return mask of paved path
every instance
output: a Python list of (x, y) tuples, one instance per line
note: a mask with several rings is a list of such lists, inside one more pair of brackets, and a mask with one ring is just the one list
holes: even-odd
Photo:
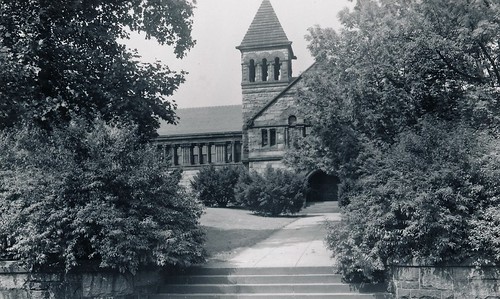
[(324, 241), (326, 233), (326, 221), (335, 221), (340, 220), (340, 215), (336, 213), (327, 213), (325, 214), (316, 214), (304, 216), (289, 224), (266, 239), (242, 251), (235, 256), (224, 262), (216, 261), (211, 261), (204, 267), (223, 268), (282, 267), (304, 267), (327, 266), (333, 265), (334, 261), (331, 258), (331, 252), (327, 249)]

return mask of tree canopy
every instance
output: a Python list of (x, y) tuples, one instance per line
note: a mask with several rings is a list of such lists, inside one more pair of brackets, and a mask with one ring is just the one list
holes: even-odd
[[(303, 75), (304, 88), (300, 92), (300, 106), (312, 126), (311, 135), (301, 141), (300, 148), (288, 154), (286, 161), (300, 169), (322, 169), (341, 178), (340, 199), (345, 206), (346, 220), (330, 234), (330, 243), (338, 255), (340, 268), (348, 278), (373, 279), (384, 270), (387, 264), (417, 261), (428, 264), (461, 262), (466, 260), (478, 263), (499, 263), (499, 258), (483, 259), (484, 251), (479, 244), (492, 244), (492, 230), (483, 238), (473, 238), (478, 226), (484, 228), (485, 219), (492, 216), (490, 208), (498, 204), (498, 189), (493, 177), (498, 171), (498, 151), (500, 80), (500, 3), (487, 0), (358, 0), (353, 10), (346, 9), (338, 15), (344, 27), (339, 31), (315, 27), (309, 30), (310, 49), (317, 62), (315, 70)], [(489, 256), (498, 256), (499, 246), (492, 246)]]
[(129, 38), (130, 32), (139, 32), (163, 45), (170, 45), (179, 59), (194, 45), (191, 35), (194, 0), (0, 0), (0, 238), (10, 240), (8, 248), (2, 242), (0, 249), (2, 255), (6, 253), (31, 267), (63, 266), (68, 270), (89, 260), (96, 261), (100, 267), (132, 272), (149, 265), (189, 265), (204, 260), (203, 235), (199, 223), (202, 207), (179, 186), (180, 172), (169, 169), (169, 164), (161, 160), (154, 145), (143, 142), (155, 136), (160, 119), (175, 123), (174, 103), (166, 100), (184, 80), (183, 73), (176, 73), (161, 63), (141, 63), (136, 52), (128, 49), (117, 40)]
[(179, 59), (195, 44), (191, 37), (193, 6), (194, 1), (184, 0), (31, 0), (0, 1), (0, 99), (0, 129), (11, 126), (21, 121), (33, 122), (50, 129), (54, 124), (67, 122), (75, 116), (92, 119), (98, 115), (107, 121), (133, 122), (139, 125), (139, 133), (147, 137), (155, 136), (161, 118), (172, 123), (176, 121), (173, 110), (175, 104), (166, 100), (184, 80), (183, 73), (177, 73), (160, 63), (140, 63), (137, 54), (118, 42), (119, 39), (127, 39), (130, 32), (144, 32), (147, 38), (155, 39), (159, 44), (172, 46)]

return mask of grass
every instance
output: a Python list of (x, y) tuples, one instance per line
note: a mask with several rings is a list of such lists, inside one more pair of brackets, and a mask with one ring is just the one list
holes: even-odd
[(244, 210), (221, 208), (207, 208), (205, 213), (201, 218), (201, 223), (206, 232), (206, 242), (205, 247), (210, 259), (224, 261), (230, 258), (242, 250), (259, 242), (267, 238), (274, 232), (297, 219), (294, 217), (264, 217), (255, 215), (248, 211)]

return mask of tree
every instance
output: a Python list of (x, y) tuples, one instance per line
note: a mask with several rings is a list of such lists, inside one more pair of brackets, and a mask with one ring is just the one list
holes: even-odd
[(354, 279), (379, 279), (389, 262), (453, 263), (467, 260), (477, 262), (483, 260), (472, 248), (492, 241), (488, 239), (471, 241), (471, 222), (479, 228), (484, 222), (473, 220), (492, 218), (482, 210), (496, 204), (496, 186), (487, 170), (497, 173), (499, 164), (492, 163), (498, 152), (499, 113), (500, 79), (500, 39), (500, 4), (494, 1), (472, 0), (451, 1), (423, 0), (359, 0), (352, 11), (345, 9), (339, 16), (344, 28), (339, 33), (331, 29), (310, 28), (310, 49), (318, 64), (316, 70), (304, 75), (304, 87), (300, 92), (299, 103), (312, 126), (312, 134), (303, 140), (299, 149), (288, 154), (287, 161), (301, 170), (310, 169), (317, 165), (328, 173), (337, 175), (341, 181), (339, 198), (345, 206), (346, 220), (329, 235), (330, 244), (338, 254), (339, 265), (346, 277)]
[(33, 0), (3, 1), (0, 4), (0, 99), (0, 129), (11, 126), (23, 120), (36, 123), (44, 128), (50, 128), (59, 123), (66, 123), (76, 116), (92, 120), (98, 115), (107, 121), (133, 122), (137, 124), (141, 135), (147, 138), (155, 136), (160, 118), (174, 124), (174, 104), (166, 101), (166, 97), (172, 94), (184, 80), (183, 73), (176, 73), (160, 63), (140, 63), (137, 55), (116, 40), (129, 38), (129, 32), (144, 32), (147, 38), (153, 38), (161, 44), (173, 46), (175, 54), (180, 58), (195, 44), (190, 35), (192, 26), (193, 3), (188, 0), (125, 0), (83, 0), (65, 1)]
[(126, 125), (110, 126), (99, 120), (89, 127), (85, 121), (74, 120), (63, 128), (54, 128), (50, 134), (38, 128), (10, 129), (0, 133), (0, 235), (15, 240), (14, 245), (8, 249), (10, 254), (31, 268), (41, 267), (52, 268), (62, 266), (68, 270), (94, 260), (101, 268), (111, 268), (134, 273), (142, 266), (187, 266), (204, 260), (203, 233), (199, 224), (202, 207), (179, 187), (180, 173), (168, 168), (158, 155), (154, 145), (141, 143), (134, 127)]

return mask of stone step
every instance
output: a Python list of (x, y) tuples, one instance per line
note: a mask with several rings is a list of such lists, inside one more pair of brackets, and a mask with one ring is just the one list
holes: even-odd
[(251, 299), (255, 298), (262, 299), (272, 299), (276, 298), (283, 299), (299, 299), (303, 298), (310, 299), (393, 299), (392, 295), (385, 293), (362, 294), (350, 293), (339, 293), (335, 294), (327, 293), (317, 293), (313, 294), (309, 293), (297, 293), (293, 294), (289, 293), (284, 293), (282, 294), (276, 293), (270, 294), (160, 294), (149, 296), (149, 299), (210, 299), (214, 298), (227, 299)]
[(333, 272), (333, 267), (297, 267), (259, 268), (204, 268), (200, 267), (190, 269), (178, 275), (170, 275), (165, 277), (165, 282), (159, 289), (157, 294), (149, 297), (150, 299), (177, 298), (266, 298), (310, 298), (383, 299), (393, 298), (385, 292), (386, 285), (350, 284), (342, 283), (341, 277)]
[(358, 286), (340, 283), (303, 283), (289, 284), (267, 283), (265, 284), (166, 284), (160, 289), (160, 293), (181, 294), (198, 294), (202, 293), (233, 294), (242, 294), (273, 293), (342, 293), (359, 292), (360, 288)]
[(341, 283), (342, 281), (341, 276), (336, 274), (296, 274), (292, 275), (183, 275), (168, 277), (168, 283), (171, 284), (264, 284), (272, 282), (273, 283)]
[(183, 275), (251, 275), (298, 275), (302, 274), (307, 275), (334, 274), (334, 269), (331, 267), (262, 267), (240, 268), (221, 268), (199, 267), (192, 267), (187, 269), (182, 272), (176, 273), (172, 276)]

